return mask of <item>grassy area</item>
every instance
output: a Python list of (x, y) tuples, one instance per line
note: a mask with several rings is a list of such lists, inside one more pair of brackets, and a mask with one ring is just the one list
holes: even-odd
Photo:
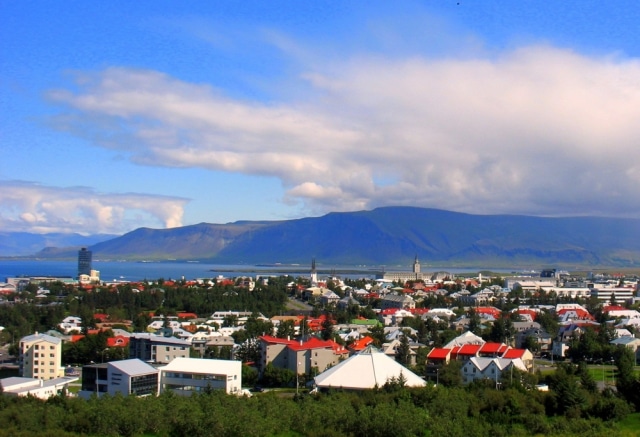
[(619, 430), (621, 437), (637, 437), (640, 432), (640, 413), (635, 413), (629, 415), (623, 420), (617, 423), (616, 426), (617, 430)]

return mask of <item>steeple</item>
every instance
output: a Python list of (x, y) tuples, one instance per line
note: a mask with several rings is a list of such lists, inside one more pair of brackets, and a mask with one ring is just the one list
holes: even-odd
[(310, 281), (312, 286), (313, 286), (317, 285), (318, 281), (317, 277), (316, 264), (315, 258), (312, 258), (311, 270)]
[(421, 266), (420, 265), (417, 254), (416, 254), (413, 266), (413, 273), (417, 273), (416, 274), (420, 273)]

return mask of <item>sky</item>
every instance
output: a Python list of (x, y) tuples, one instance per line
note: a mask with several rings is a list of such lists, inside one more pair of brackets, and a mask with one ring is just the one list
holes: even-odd
[(0, 231), (44, 233), (61, 232), (122, 234), (140, 227), (160, 228), (244, 220), (281, 220), (389, 206), (416, 206), (476, 214), (516, 214), (554, 217), (571, 216), (640, 217), (640, 6), (636, 0), (563, 2), (525, 0), (447, 1), (227, 1), (204, 2), (148, 1), (0, 1)]

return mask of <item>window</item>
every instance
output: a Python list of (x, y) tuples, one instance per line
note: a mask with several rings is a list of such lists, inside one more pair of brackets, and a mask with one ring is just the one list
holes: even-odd
[(36, 353), (35, 351), (34, 356), (35, 357), (37, 358), (39, 356), (37, 351)]
[(50, 361), (49, 364), (50, 366), (54, 366), (54, 362), (52, 361)]
[(34, 375), (35, 374), (38, 373), (38, 369), (36, 368), (34, 369), (33, 370)]
[(54, 369), (49, 369), (49, 373), (54, 373)]

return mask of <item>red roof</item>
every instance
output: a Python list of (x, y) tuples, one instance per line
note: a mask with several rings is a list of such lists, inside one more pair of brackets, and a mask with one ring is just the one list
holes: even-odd
[(130, 339), (129, 338), (121, 335), (117, 335), (119, 336), (111, 337), (107, 338), (107, 346), (110, 347), (126, 347), (129, 343)]
[(423, 315), (429, 312), (429, 309), (427, 308), (412, 308), (414, 309), (409, 309), (409, 312), (414, 315)]
[(178, 318), (187, 319), (193, 319), (197, 318), (197, 315), (195, 313), (189, 312), (182, 312), (177, 314)]
[(70, 336), (71, 338), (71, 342), (74, 343), (84, 338), (85, 336), (86, 335), (79, 334), (75, 334)]
[(531, 319), (535, 321), (535, 320), (538, 315), (538, 314), (535, 310), (527, 309), (518, 309), (517, 312), (519, 314), (527, 314), (531, 316)]
[(603, 310), (604, 313), (608, 313), (610, 311), (624, 311), (628, 309), (618, 305), (610, 305), (604, 307)]
[(452, 351), (452, 349), (442, 348), (435, 348), (431, 350), (427, 356), (427, 359), (434, 360), (446, 360), (450, 355)]
[(97, 313), (93, 315), (93, 318), (98, 320), (102, 322), (108, 319), (110, 317), (106, 314), (101, 313)]
[(513, 359), (522, 358), (526, 351), (526, 349), (518, 349), (510, 348), (503, 354), (502, 358), (511, 359)]
[(482, 345), (466, 344), (461, 346), (456, 355), (459, 356), (461, 355), (466, 356), (476, 356)]
[(479, 351), (480, 354), (496, 354), (501, 353), (507, 350), (508, 346), (502, 343), (488, 342), (481, 346), (480, 350)]
[(364, 349), (370, 344), (374, 341), (372, 337), (368, 336), (365, 337), (360, 339), (353, 342), (349, 347), (350, 350), (355, 351), (359, 351)]
[(474, 309), (477, 315), (478, 314), (488, 314), (492, 315), (496, 318), (500, 317), (501, 311), (496, 308), (492, 307), (476, 307)]

